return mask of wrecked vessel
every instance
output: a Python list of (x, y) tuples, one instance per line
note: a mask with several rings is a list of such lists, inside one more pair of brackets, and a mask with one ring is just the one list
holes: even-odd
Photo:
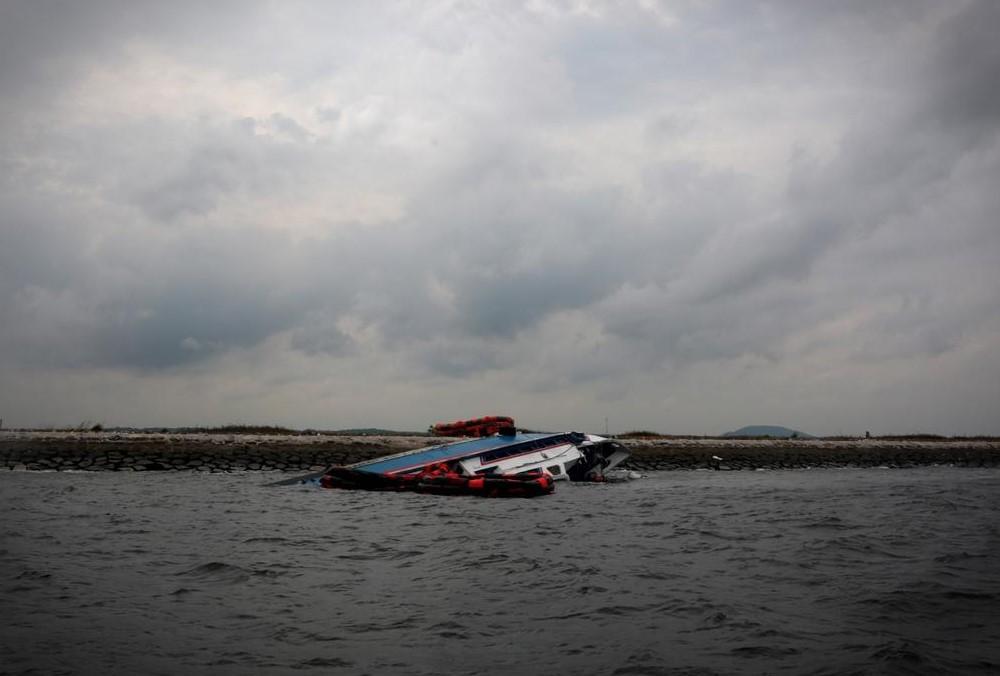
[(510, 430), (495, 435), (421, 448), (359, 462), (348, 466), (352, 470), (392, 476), (417, 475), (433, 465), (443, 464), (453, 473), (467, 477), (513, 475), (540, 470), (555, 480), (586, 481), (602, 481), (606, 471), (613, 469), (627, 458), (629, 453), (621, 444), (603, 437), (575, 432), (561, 433), (523, 433)]

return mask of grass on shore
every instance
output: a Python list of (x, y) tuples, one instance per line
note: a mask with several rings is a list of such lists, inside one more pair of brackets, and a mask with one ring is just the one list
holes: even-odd
[[(63, 428), (51, 426), (33, 429), (17, 428), (17, 431), (52, 432), (79, 432), (193, 434), (282, 436), (403, 436), (430, 437), (436, 436), (426, 431), (403, 431), (378, 428), (352, 428), (333, 430), (305, 429), (299, 430), (277, 425), (230, 424), (214, 427), (183, 427), (159, 428), (109, 427), (102, 424), (86, 421), (76, 426)], [(805, 437), (737, 436), (666, 434), (648, 430), (631, 430), (611, 437), (624, 440), (752, 440), (765, 441), (774, 440), (801, 441), (808, 439), (823, 441), (857, 441), (865, 437), (840, 435), (821, 437)], [(969, 442), (973, 441), (992, 442), (1000, 441), (1000, 437), (984, 435), (962, 435), (950, 436), (921, 433), (917, 434), (907, 434), (871, 435), (872, 440), (897, 442), (934, 441)], [(519, 429), (526, 433), (533, 430)], [(16, 428), (5, 428), (11, 432)]]

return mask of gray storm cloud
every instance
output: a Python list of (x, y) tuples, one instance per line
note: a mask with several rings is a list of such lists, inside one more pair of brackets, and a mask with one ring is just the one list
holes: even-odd
[(534, 3), (490, 11), (461, 3), (329, 7), (322, 3), (8, 3), (0, 11), (0, 411), (9, 424), (63, 424), (84, 419), (141, 425), (252, 421), (316, 427), (368, 424), (419, 429), (429, 420), (492, 411), (513, 414), (533, 426), (594, 429), (608, 415), (618, 426), (696, 433), (720, 432), (747, 423), (782, 423), (817, 434), (883, 432), (998, 433), (993, 402), (1000, 400), (1000, 200), (994, 185), (1000, 169), (998, 6), (990, 2), (805, 5), (798, 3)]

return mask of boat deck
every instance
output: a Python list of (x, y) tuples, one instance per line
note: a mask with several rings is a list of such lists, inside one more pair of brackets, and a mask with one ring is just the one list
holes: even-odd
[(582, 435), (575, 433), (545, 434), (533, 433), (519, 433), (511, 436), (494, 436), (474, 439), (420, 449), (412, 450), (351, 465), (351, 469), (387, 474), (392, 474), (416, 469), (437, 462), (449, 462), (480, 455), (487, 457), (500, 453), (502, 457), (537, 451), (546, 448), (582, 442)]

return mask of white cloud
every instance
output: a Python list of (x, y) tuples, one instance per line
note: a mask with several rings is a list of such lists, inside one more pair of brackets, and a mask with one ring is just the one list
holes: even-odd
[(997, 176), (1000, 142), (995, 76), (1000, 57), (987, 30), (997, 11), (991, 2), (814, 6), (777, 3), (536, 3), (499, 7), (446, 2), (409, 7), (376, 3), (350, 8), (314, 3), (142, 6), (102, 2), (51, 17), (43, 6), (20, 2), (0, 25), (0, 44), (23, 68), (0, 68), (0, 407), (11, 424), (95, 421), (154, 425), (261, 421), (316, 427), (375, 424), (419, 429), (432, 420), (489, 411), (514, 413), (534, 427), (638, 427), (701, 433), (772, 421), (816, 433), (875, 431), (999, 432), (985, 400), (996, 399), (1000, 304)]

